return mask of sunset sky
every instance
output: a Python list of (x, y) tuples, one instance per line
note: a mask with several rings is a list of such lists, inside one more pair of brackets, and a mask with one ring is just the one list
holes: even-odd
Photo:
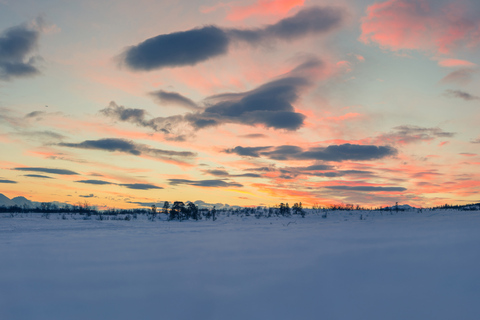
[(463, 204), (480, 201), (480, 1), (394, 0), (383, 1), (351, 0), (247, 0), (243, 1), (89, 0), (70, 1), (50, 0), (0, 0), (0, 192), (8, 197), (23, 196), (33, 201), (57, 201), (73, 204), (86, 201), (100, 207), (130, 208), (177, 200), (245, 206), (301, 202), (307, 205), (352, 204), (375, 206), (399, 203), (425, 207), (447, 203)]

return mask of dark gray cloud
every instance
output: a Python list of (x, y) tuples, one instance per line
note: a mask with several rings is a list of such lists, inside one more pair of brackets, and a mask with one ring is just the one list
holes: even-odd
[(18, 182), (14, 181), (5, 179), (0, 179), (0, 183), (11, 184), (15, 184)]
[(268, 146), (262, 147), (247, 147), (237, 146), (234, 148), (225, 150), (226, 153), (233, 153), (241, 156), (254, 157), (260, 157), (261, 153), (271, 149), (272, 147)]
[(398, 151), (394, 148), (389, 146), (361, 145), (349, 144), (345, 144), (341, 145), (331, 145), (325, 148), (320, 147), (316, 148), (312, 148), (302, 153), (297, 159), (311, 159), (327, 161), (339, 161), (352, 160), (357, 161), (374, 160), (396, 155)]
[(408, 125), (394, 127), (392, 132), (383, 134), (379, 136), (374, 141), (379, 143), (400, 144), (404, 144), (413, 143), (421, 141), (430, 141), (436, 138), (450, 138), (456, 135), (454, 132), (447, 132), (438, 127), (432, 128), (428, 128), (416, 126)]
[[(227, 123), (237, 123), (249, 125), (256, 125), (260, 124), (269, 128), (295, 130), (301, 127), (305, 118), (304, 115), (296, 112), (292, 104), (298, 100), (300, 91), (310, 85), (310, 81), (304, 77), (298, 77), (292, 76), (269, 82), (253, 90), (241, 93), (229, 93), (212, 96), (206, 99), (206, 103), (210, 105), (202, 113), (190, 114), (186, 115), (186, 119), (197, 129)], [(317, 65), (321, 65), (320, 60)]]
[(112, 152), (116, 151), (139, 156), (143, 154), (165, 160), (171, 160), (183, 162), (192, 158), (197, 154), (187, 151), (177, 151), (158, 149), (151, 148), (145, 145), (136, 143), (130, 140), (111, 138), (104, 138), (106, 139), (92, 140), (87, 140), (80, 143), (60, 143), (56, 145), (67, 147), (86, 149), (100, 150)]
[(87, 184), (100, 185), (108, 185), (113, 183), (105, 181), (99, 180), (80, 180), (75, 182)]
[(114, 151), (118, 151), (135, 155), (140, 155), (142, 151), (138, 150), (138, 149), (136, 144), (131, 141), (121, 139), (111, 138), (105, 138), (107, 139), (91, 140), (87, 140), (80, 143), (59, 143), (58, 145), (67, 147), (87, 149), (92, 149), (108, 151), (112, 152)]
[(140, 190), (160, 189), (163, 189), (163, 187), (159, 187), (151, 184), (135, 183), (133, 184), (118, 184), (119, 186), (123, 186), (129, 188), (129, 189)]
[(2, 32), (0, 36), (0, 79), (7, 80), (20, 77), (29, 77), (40, 73), (35, 65), (35, 61), (39, 58), (32, 55), (38, 44), (38, 40), (40, 35), (40, 31), (30, 28), (25, 25), (20, 25), (8, 29)]
[(90, 194), (88, 195), (79, 195), (79, 197), (87, 198), (91, 198), (96, 197), (94, 194)]
[(480, 138), (474, 140), (472, 140), (471, 143), (478, 144), (480, 144)]
[(121, 56), (122, 61), (130, 68), (134, 70), (144, 70), (148, 71), (165, 67), (173, 67), (178, 66), (193, 65), (217, 56), (225, 54), (228, 50), (230, 39), (225, 31), (215, 26), (206, 26), (201, 28), (161, 35), (148, 39), (135, 46), (129, 47)]
[(332, 145), (325, 147), (315, 147), (305, 150), (297, 146), (286, 145), (274, 147), (237, 147), (225, 150), (226, 153), (233, 153), (241, 156), (258, 157), (265, 157), (276, 160), (315, 160), (339, 162), (348, 160), (361, 161), (374, 160), (396, 155), (398, 151), (394, 148), (389, 146), (361, 145), (347, 144), (341, 145)]
[(54, 178), (48, 176), (42, 175), (32, 174), (23, 175), (26, 177), (41, 178), (52, 179)]
[(150, 95), (154, 97), (156, 101), (163, 105), (168, 105), (170, 104), (180, 106), (195, 111), (201, 109), (195, 102), (188, 98), (176, 92), (168, 92), (163, 90), (159, 90), (150, 93)]
[(237, 93), (226, 93), (207, 97), (203, 102), (205, 108), (201, 111), (168, 117), (160, 117), (147, 119), (147, 112), (142, 109), (135, 109), (119, 106), (113, 102), (106, 108), (101, 110), (100, 113), (117, 121), (129, 122), (142, 127), (147, 127), (159, 132), (179, 135), (179, 129), (188, 125), (194, 130), (230, 123), (242, 124), (251, 126), (260, 125), (268, 128), (292, 130), (296, 130), (303, 126), (305, 117), (303, 114), (296, 112), (293, 105), (299, 98), (300, 92), (310, 86), (312, 82), (308, 71), (323, 68), (323, 62), (317, 59), (312, 58), (297, 67), (289, 73), (285, 77), (271, 81), (249, 91)]
[(122, 63), (134, 70), (152, 70), (167, 67), (174, 67), (192, 65), (227, 53), (229, 47), (232, 42), (240, 41), (255, 45), (266, 41), (281, 40), (288, 41), (314, 34), (327, 32), (339, 26), (344, 20), (344, 11), (338, 8), (328, 7), (310, 7), (299, 11), (296, 15), (281, 20), (275, 24), (255, 29), (224, 29), (214, 26), (207, 26), (180, 32), (160, 35), (148, 39), (135, 46), (128, 47), (120, 56)]
[(459, 90), (451, 90), (449, 89), (445, 91), (445, 93), (448, 97), (459, 98), (468, 101), (476, 100), (480, 100), (480, 97), (476, 96), (466, 92)]
[(327, 32), (341, 25), (344, 17), (344, 10), (334, 7), (311, 7), (302, 10), (293, 16), (281, 20), (275, 24), (267, 26), (263, 28), (253, 29), (231, 29), (227, 32), (232, 36), (232, 40), (239, 40), (254, 44), (259, 42), (279, 39), (280, 40), (290, 41), (310, 35)]
[(234, 182), (230, 182), (223, 180), (219, 179), (211, 180), (200, 180), (194, 181), (196, 180), (178, 179), (169, 179), (169, 184), (172, 185), (189, 185), (201, 187), (243, 187), (243, 185)]
[(340, 186), (330, 186), (324, 187), (328, 189), (339, 190), (356, 191), (377, 192), (402, 192), (407, 190), (406, 188), (400, 187), (387, 187), (367, 186), (344, 186), (338, 185)]
[(77, 175), (79, 174), (75, 172), (70, 170), (51, 168), (35, 167), (17, 167), (12, 170), (23, 171), (40, 172), (53, 174), (64, 175)]

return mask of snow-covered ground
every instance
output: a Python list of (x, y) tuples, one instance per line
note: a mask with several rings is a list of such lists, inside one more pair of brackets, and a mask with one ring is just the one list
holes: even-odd
[[(69, 214), (64, 221), (55, 213), (48, 220), (36, 214), (23, 214), (12, 218), (7, 214), (0, 215), (0, 319), (8, 320), (25, 319), (173, 319), (243, 319), (379, 319), (384, 320), (403, 319), (480, 319), (480, 211), (428, 211), (391, 213), (332, 212), (325, 220), (319, 215), (308, 214), (305, 218), (266, 218), (222, 216), (216, 221), (148, 221), (144, 215), (132, 221), (103, 220), (82, 220), (78, 214), (75, 221)], [(360, 220), (361, 213), (366, 220)]]

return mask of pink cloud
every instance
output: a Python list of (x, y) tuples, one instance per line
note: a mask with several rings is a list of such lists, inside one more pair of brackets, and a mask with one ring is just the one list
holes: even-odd
[[(252, 16), (257, 15), (279, 15), (281, 16), (286, 14), (293, 8), (297, 6), (303, 6), (305, 1), (306, 0), (259, 0), (252, 4), (239, 6), (234, 3), (229, 4), (220, 6), (230, 6), (229, 12), (226, 18), (228, 20), (235, 21), (239, 21), (244, 20)], [(203, 10), (213, 11), (206, 8)], [(219, 7), (217, 5), (215, 8)]]
[(480, 19), (470, 19), (468, 7), (459, 3), (434, 7), (435, 2), (428, 0), (389, 0), (379, 3), (375, 3), (367, 8), (367, 16), (362, 18), (362, 34), (359, 39), (365, 43), (378, 43), (381, 47), (395, 51), (405, 49), (426, 51), (435, 54), (449, 54), (462, 45), (473, 46), (478, 45), (478, 35), (480, 31)]
[(443, 67), (473, 67), (477, 66), (476, 64), (469, 61), (457, 59), (443, 59), (438, 62), (439, 65)]

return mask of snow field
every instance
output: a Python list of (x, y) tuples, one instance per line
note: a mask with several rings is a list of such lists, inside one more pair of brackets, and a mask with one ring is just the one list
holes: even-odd
[(262, 218), (219, 215), (218, 221), (148, 221), (145, 216), (129, 221), (105, 220), (73, 220), (69, 214), (64, 221), (55, 213), (48, 220), (36, 214), (24, 214), (11, 218), (5, 214), (0, 219), (0, 319), (11, 320), (36, 319), (303, 319), (477, 319), (480, 312), (480, 211), (444, 211), (438, 210), (418, 212), (331, 212), (325, 220), (319, 215), (309, 214), (304, 218)]

